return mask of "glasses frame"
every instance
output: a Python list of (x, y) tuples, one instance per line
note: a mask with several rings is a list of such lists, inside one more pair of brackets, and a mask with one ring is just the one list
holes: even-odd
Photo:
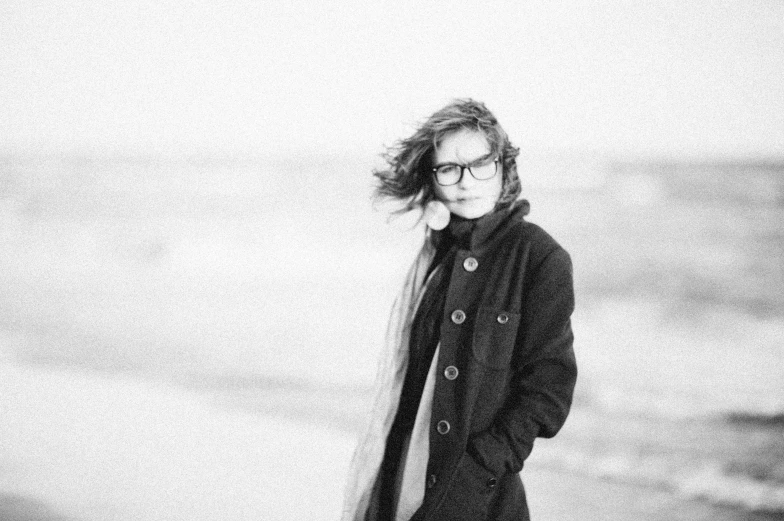
[[(446, 163), (436, 167), (432, 168), (432, 174), (436, 182), (440, 186), (453, 186), (459, 184), (463, 178), (465, 170), (468, 170), (471, 176), (478, 181), (488, 181), (494, 178), (498, 173), (498, 167), (500, 158), (496, 157), (492, 162), (495, 166), (495, 170), (493, 176), (483, 179), (477, 178), (473, 173), (471, 164)], [(454, 183), (444, 184), (440, 182), (437, 175), (437, 170), (445, 166), (457, 166), (460, 170), (460, 175)], [(478, 166), (484, 166), (483, 164)]]

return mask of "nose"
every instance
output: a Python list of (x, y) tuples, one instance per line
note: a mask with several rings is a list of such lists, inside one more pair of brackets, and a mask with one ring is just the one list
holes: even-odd
[(470, 189), (477, 181), (467, 167), (463, 167), (462, 174), (461, 178), (458, 184), (461, 189)]

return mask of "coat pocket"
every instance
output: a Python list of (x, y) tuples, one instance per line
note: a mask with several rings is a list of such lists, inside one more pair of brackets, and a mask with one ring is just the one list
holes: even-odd
[(479, 307), (474, 328), (472, 347), (472, 352), (475, 359), (481, 364), (494, 369), (504, 369), (508, 367), (511, 361), (514, 350), (520, 319), (520, 314), (489, 307)]
[(482, 521), (487, 519), (490, 506), (497, 494), (497, 484), (498, 480), (495, 475), (475, 461), (469, 454), (465, 453), (459, 463), (452, 481), (444, 499), (436, 512), (435, 519), (441, 519), (453, 521)]

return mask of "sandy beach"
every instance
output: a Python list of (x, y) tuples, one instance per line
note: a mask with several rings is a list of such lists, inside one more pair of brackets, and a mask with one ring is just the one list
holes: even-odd
[[(367, 412), (380, 339), (398, 283), (417, 246), (417, 231), (383, 224), (383, 217), (357, 205), (368, 193), (363, 159), (350, 164), (357, 177), (343, 177), (345, 162), (315, 158), (289, 163), (143, 163), (107, 159), (93, 164), (32, 158), (7, 171), (6, 198), (0, 201), (0, 287), (0, 520), (153, 521), (338, 519), (348, 461)], [(784, 208), (769, 194), (782, 193), (781, 165), (583, 165), (593, 174), (569, 177), (573, 164), (543, 164), (534, 179), (550, 175), (549, 182), (527, 188), (533, 204), (532, 220), (554, 233), (574, 256), (578, 301), (574, 322), (579, 374), (573, 413), (555, 440), (539, 440), (523, 472), (534, 520), (760, 520), (781, 518), (784, 511), (784, 392), (780, 368), (784, 362), (783, 236)], [(317, 181), (344, 203), (293, 187)], [(288, 183), (270, 186), (256, 172), (271, 167)], [(347, 224), (336, 234), (335, 222)]]
[[(204, 519), (327, 520), (339, 518), (343, 483), (356, 432), (356, 409), (363, 407), (364, 399), (342, 400), (328, 390), (319, 397), (305, 389), (295, 392), (276, 390), (245, 392), (227, 389), (217, 392), (215, 386), (192, 389), (128, 377), (71, 370), (3, 364), (0, 368), (0, 440), (0, 518), (4, 521), (141, 521), (196, 521)], [(665, 491), (549, 469), (534, 462), (524, 470), (533, 518), (538, 521), (575, 520), (727, 521), (781, 519), (674, 497)], [(308, 414), (306, 403), (323, 414)]]
[[(571, 316), (578, 376), (569, 420), (553, 439), (538, 439), (522, 473), (533, 521), (784, 521), (784, 1), (449, 2), (242, 2), (125, 2), (9, 0), (0, 6), (0, 91), (4, 102), (0, 114), (0, 521), (313, 521), (339, 519), (348, 464), (365, 423), (392, 304), (428, 232), (418, 204), (443, 191), (428, 170), (452, 131), (434, 139), (432, 149), (409, 154), (392, 176), (413, 199), (373, 198), (392, 158), (418, 137), (429, 114), (460, 97), (486, 103), (511, 141), (491, 139), (506, 188), (518, 183), (531, 208), (526, 220), (544, 229), (571, 255), (576, 305)], [(497, 259), (474, 247), (480, 277)], [(509, 300), (509, 309), (528, 317), (530, 306)], [(470, 303), (461, 337), (477, 322)], [(521, 326), (517, 339), (524, 348), (531, 330)], [(483, 305), (500, 301), (485, 287)]]
[(4, 366), (0, 367), (0, 441), (0, 492), (4, 499), (0, 512), (11, 512), (19, 519), (137, 520), (190, 521), (224, 519), (336, 519), (341, 505), (341, 487), (352, 446), (350, 435), (303, 420), (298, 422), (249, 414), (236, 410), (218, 407), (194, 393), (156, 383), (134, 381), (133, 379), (26, 367)]

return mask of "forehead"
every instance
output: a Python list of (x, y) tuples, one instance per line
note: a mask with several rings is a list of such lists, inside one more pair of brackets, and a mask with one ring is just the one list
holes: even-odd
[(434, 158), (436, 163), (453, 162), (469, 162), (486, 155), (491, 152), (491, 148), (485, 135), (481, 132), (464, 129), (447, 134), (440, 140), (435, 149)]

